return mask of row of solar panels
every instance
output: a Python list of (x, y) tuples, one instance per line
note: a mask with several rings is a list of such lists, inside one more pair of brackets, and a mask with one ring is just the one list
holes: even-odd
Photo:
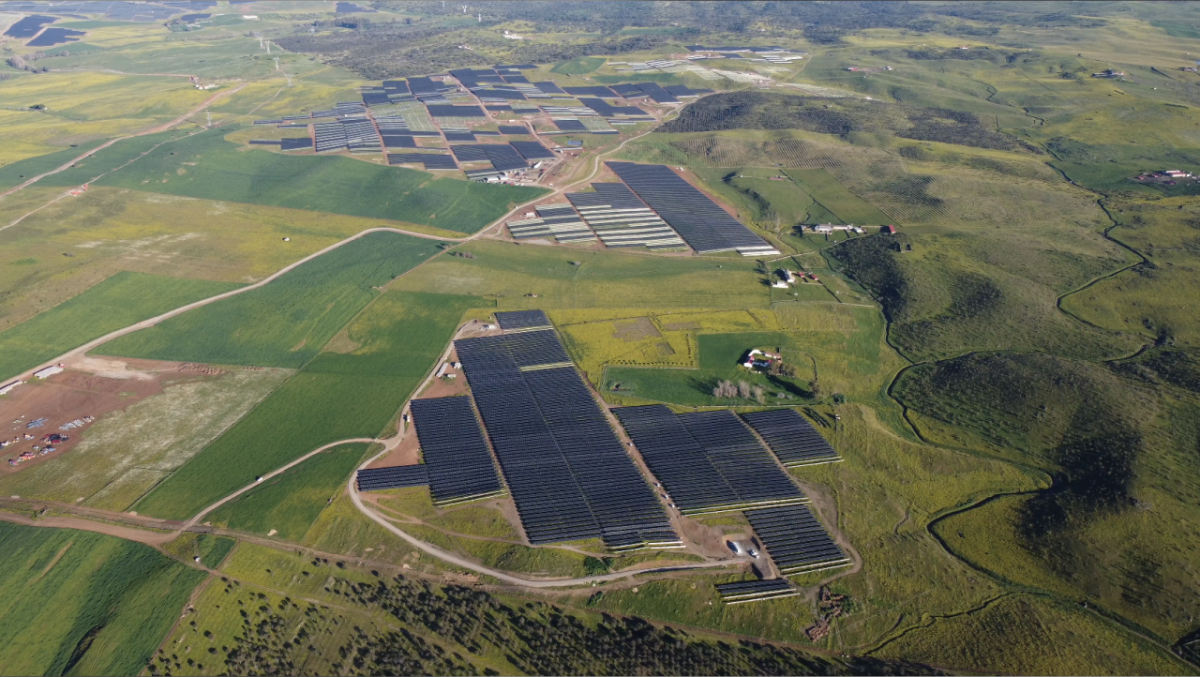
[(664, 165), (652, 165), (623, 162), (606, 162), (620, 179), (661, 217), (697, 252), (705, 253), (735, 250), (746, 256), (778, 254), (777, 250), (727, 213), (707, 196)]
[(729, 410), (676, 415), (663, 405), (618, 408), (614, 411), (651, 471), (661, 482), (675, 505), (685, 514), (693, 515), (804, 502), (808, 500), (747, 427)]

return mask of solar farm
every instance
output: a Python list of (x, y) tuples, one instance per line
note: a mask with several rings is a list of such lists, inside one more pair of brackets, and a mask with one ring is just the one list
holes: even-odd
[[(545, 311), (495, 312), (497, 329), (490, 335), (457, 339), (453, 346), (470, 389), (468, 394), (413, 399), (411, 406), (412, 423), (419, 442), (422, 464), (361, 470), (356, 477), (360, 492), (428, 486), (432, 503), (440, 509), (482, 499), (512, 500), (524, 539), (532, 546), (550, 546), (599, 540), (610, 553), (689, 548), (677, 521), (731, 512), (743, 513), (768, 565), (756, 565), (761, 580), (717, 585), (720, 598), (731, 605), (799, 594), (786, 577), (847, 566), (852, 562), (807, 507), (809, 500), (784, 467), (837, 461), (840, 457), (793, 408), (737, 414), (727, 409), (679, 414), (662, 405), (630, 406), (607, 409), (580, 375)], [(761, 558), (755, 549), (748, 555), (734, 547), (734, 555)], [(545, 218), (569, 205), (544, 210)]]

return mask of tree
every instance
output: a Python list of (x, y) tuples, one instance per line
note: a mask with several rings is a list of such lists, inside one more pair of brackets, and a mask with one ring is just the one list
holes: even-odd
[(750, 384), (744, 381), (739, 381), (737, 385), (738, 390), (738, 394), (743, 398), (747, 399), (751, 396), (751, 391)]
[(813, 399), (821, 399), (821, 390), (819, 382), (819, 379), (815, 378), (810, 382), (810, 394)]
[(755, 385), (752, 389), (752, 393), (754, 398), (760, 405), (765, 403), (765, 391), (763, 387), (759, 385)]
[(737, 388), (731, 381), (725, 380), (720, 380), (713, 390), (713, 396), (720, 398), (731, 398), (737, 396)]

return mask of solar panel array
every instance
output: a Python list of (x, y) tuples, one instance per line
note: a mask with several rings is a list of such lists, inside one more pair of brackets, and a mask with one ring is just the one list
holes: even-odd
[(505, 224), (515, 239), (551, 238), (562, 244), (588, 244), (596, 241), (595, 234), (578, 215), (570, 204), (554, 204), (535, 207), (537, 218), (510, 221)]
[(594, 183), (594, 193), (569, 193), (565, 195), (586, 223), (607, 247), (626, 247), (643, 246), (653, 249), (677, 249), (687, 246), (675, 231), (660, 218), (623, 184), (611, 183)]
[(527, 135), (531, 133), (528, 127), (521, 125), (498, 125), (499, 133), (505, 135)]
[(647, 204), (697, 252), (705, 253), (735, 250), (745, 256), (779, 253), (773, 247), (736, 220), (705, 195), (665, 166), (617, 162), (606, 162), (607, 166), (611, 168), (625, 184)]
[(477, 137), (470, 131), (449, 131), (443, 130), (443, 135), (448, 142), (475, 142)]
[(539, 160), (550, 159), (554, 159), (554, 154), (537, 141), (513, 141), (508, 144), (519, 153), (527, 161), (534, 162)]
[(449, 117), (462, 118), (475, 117), (486, 118), (486, 113), (482, 108), (476, 105), (428, 105), (427, 108), (430, 115), (434, 117)]
[(442, 505), (462, 502), (496, 495), (502, 490), (491, 454), (469, 398), (462, 396), (412, 400), (411, 407), (414, 425), (428, 472), (430, 489), (434, 502)]
[(802, 591), (792, 586), (788, 579), (772, 579), (768, 580), (741, 581), (714, 585), (725, 604), (733, 604), (760, 601), (800, 595)]
[(458, 166), (450, 155), (442, 153), (388, 153), (388, 165), (421, 164), (428, 170), (456, 170)]
[(742, 417), (766, 443), (785, 466), (790, 467), (836, 462), (843, 460), (819, 432), (794, 409), (779, 409), (775, 410), (742, 414)]
[(475, 162), (490, 162), (495, 170), (502, 172), (527, 169), (530, 164), (509, 144), (463, 144), (454, 146), (451, 149), (459, 161), (464, 163)]
[(614, 411), (654, 475), (659, 479), (677, 507), (685, 514), (702, 514), (746, 509), (755, 507), (806, 502), (806, 497), (738, 419), (729, 411), (676, 415), (663, 405), (618, 408)]
[(300, 137), (298, 138), (285, 138), (280, 141), (282, 151), (303, 150), (313, 150), (314, 147), (312, 138), (306, 137)]
[(410, 465), (393, 467), (359, 470), (356, 475), (356, 484), (359, 491), (373, 491), (420, 486), (424, 486), (429, 483), (426, 465)]
[(547, 315), (541, 310), (526, 310), (524, 311), (503, 311), (495, 313), (498, 325), (508, 334), (525, 331), (549, 329), (554, 328)]
[(601, 86), (584, 86), (582, 87), (568, 87), (562, 88), (566, 93), (573, 96), (580, 97), (615, 98), (621, 98), (615, 92), (607, 87)]
[(505, 335), (458, 340), (454, 343), (528, 539), (535, 544), (602, 538), (609, 548), (663, 547), (680, 545), (662, 506), (620, 443), (599, 406), (573, 366), (553, 329), (539, 328), (549, 321), (539, 312), (497, 313), (497, 319), (506, 330)]
[(791, 575), (823, 570), (849, 565), (851, 561), (832, 539), (807, 506), (795, 505), (746, 511), (745, 515), (758, 538), (781, 573)]

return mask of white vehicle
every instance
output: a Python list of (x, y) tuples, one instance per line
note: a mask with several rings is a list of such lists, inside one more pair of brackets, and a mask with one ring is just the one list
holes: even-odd
[(758, 559), (759, 557), (759, 552), (755, 549), (751, 547), (751, 548), (748, 549), (748, 554), (753, 558)]
[(742, 549), (739, 543), (735, 541), (728, 541), (727, 544), (731, 551), (736, 555), (742, 555)]

